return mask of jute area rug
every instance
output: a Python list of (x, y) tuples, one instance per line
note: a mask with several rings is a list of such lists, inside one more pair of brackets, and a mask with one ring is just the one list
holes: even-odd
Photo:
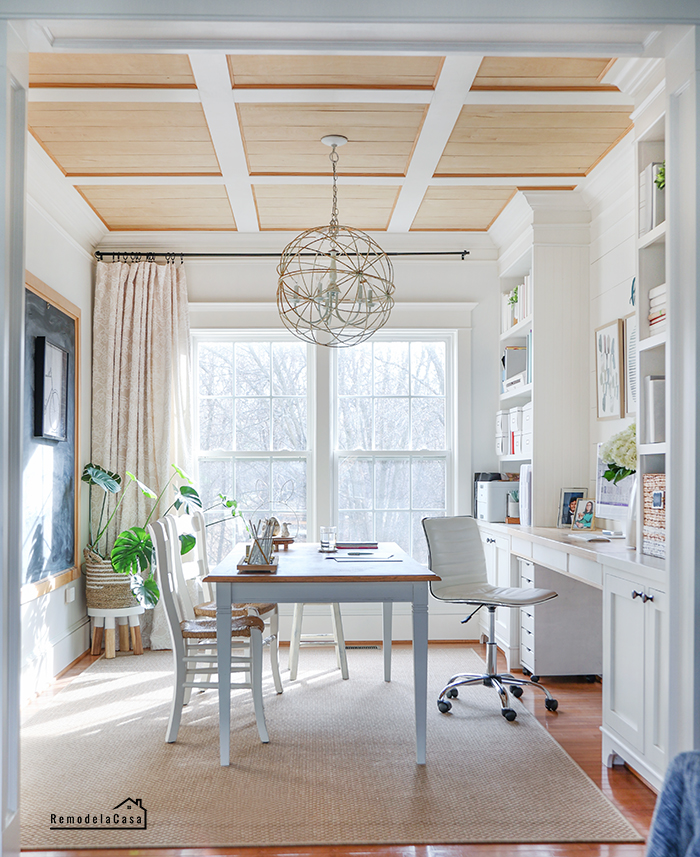
[[(480, 659), (470, 648), (430, 648), (427, 766), (416, 766), (410, 646), (394, 649), (392, 683), (384, 683), (380, 650), (349, 650), (350, 680), (341, 680), (332, 648), (302, 649), (298, 681), (285, 681), (284, 695), (275, 695), (268, 666), (264, 681), (266, 718), (271, 740), (267, 746), (258, 741), (249, 691), (235, 691), (232, 700), (232, 764), (228, 769), (218, 766), (217, 692), (198, 693), (184, 711), (177, 744), (164, 743), (171, 693), (171, 654), (165, 651), (98, 661), (25, 721), (22, 744), (22, 848), (35, 849), (339, 844), (533, 842), (639, 842), (642, 838), (517, 700), (518, 719), (510, 724), (501, 716), (495, 691), (482, 687), (462, 691), (450, 716), (440, 715), (434, 701), (444, 681), (458, 670), (482, 668)], [(103, 818), (125, 800), (139, 801), (146, 812), (146, 829), (52, 830), (63, 816)], [(136, 817), (139, 805), (125, 803), (119, 812)]]

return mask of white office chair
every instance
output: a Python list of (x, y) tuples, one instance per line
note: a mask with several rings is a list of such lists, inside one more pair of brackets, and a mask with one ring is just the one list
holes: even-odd
[[(188, 701), (192, 689), (202, 690), (219, 687), (216, 681), (195, 681), (196, 676), (202, 675), (208, 678), (217, 674), (216, 635), (216, 619), (201, 617), (187, 619), (185, 605), (189, 597), (178, 591), (178, 579), (182, 580), (182, 575), (176, 570), (179, 563), (180, 543), (173, 522), (166, 517), (148, 526), (155, 549), (157, 578), (165, 609), (172, 642), (174, 665), (174, 680), (172, 704), (165, 739), (168, 744), (176, 741), (180, 725), (182, 708)], [(232, 687), (251, 689), (258, 732), (261, 742), (268, 743), (269, 739), (264, 716), (262, 690), (262, 655), (264, 623), (252, 606), (247, 615), (231, 617), (232, 675), (243, 674), (243, 681), (232, 683)]]
[[(483, 606), (489, 610), (489, 630), (487, 646), (486, 672), (482, 674), (459, 674), (452, 677), (440, 693), (437, 701), (438, 709), (443, 713), (449, 712), (453, 705), (448, 701), (457, 697), (459, 686), (479, 684), (495, 687), (500, 697), (502, 715), (509, 721), (515, 720), (517, 715), (510, 705), (507, 685), (516, 698), (520, 697), (524, 686), (535, 687), (544, 693), (546, 710), (555, 711), (559, 705), (546, 688), (539, 684), (536, 677), (519, 679), (510, 674), (498, 674), (497, 669), (497, 648), (495, 640), (495, 612), (497, 607), (517, 608), (544, 602), (556, 597), (556, 592), (543, 589), (507, 588), (493, 586), (488, 581), (486, 565), (480, 533), (475, 519), (470, 517), (444, 517), (440, 518), (425, 518), (422, 522), (428, 545), (429, 555), (428, 567), (442, 579), (430, 585), (433, 596), (446, 602), (476, 605), (477, 610)], [(467, 622), (476, 611), (462, 622)]]

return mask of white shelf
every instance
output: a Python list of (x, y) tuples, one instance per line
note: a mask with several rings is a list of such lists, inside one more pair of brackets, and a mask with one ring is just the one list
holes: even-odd
[(643, 249), (652, 245), (665, 242), (666, 234), (666, 222), (664, 221), (642, 236), (638, 240), (638, 249)]
[(517, 461), (525, 463), (531, 461), (531, 457), (527, 456), (512, 454), (505, 455), (499, 456), (499, 461), (504, 462), (513, 461)]
[(518, 387), (514, 390), (500, 394), (500, 403), (508, 402), (511, 403), (519, 401), (529, 401), (532, 395), (532, 383)]
[(666, 331), (665, 327), (662, 331), (639, 341), (638, 348), (640, 352), (654, 349), (656, 348), (665, 346), (666, 342)]
[(505, 342), (517, 338), (525, 338), (529, 332), (532, 326), (532, 316), (529, 316), (522, 320), (500, 335), (500, 341)]
[(665, 441), (660, 443), (652, 443), (640, 444), (638, 448), (638, 455), (655, 455), (666, 454), (666, 445)]

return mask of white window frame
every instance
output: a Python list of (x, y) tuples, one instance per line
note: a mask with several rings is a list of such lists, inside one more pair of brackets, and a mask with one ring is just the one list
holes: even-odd
[(193, 379), (193, 452), (195, 481), (199, 483), (199, 460), (214, 460), (257, 459), (265, 457), (281, 459), (290, 458), (306, 460), (306, 471), (307, 531), (311, 540), (317, 529), (316, 518), (316, 489), (317, 458), (316, 427), (314, 404), (316, 397), (316, 368), (312, 344), (306, 346), (307, 364), (307, 439), (306, 450), (214, 451), (200, 452), (199, 431), (199, 373), (198, 352), (201, 343), (211, 342), (251, 343), (256, 342), (288, 342), (299, 343), (298, 339), (289, 334), (277, 330), (197, 329), (191, 331)]
[(338, 443), (337, 351), (332, 354), (330, 375), (332, 395), (331, 460), (331, 488), (330, 507), (332, 511), (332, 523), (337, 525), (339, 521), (338, 492), (340, 459), (353, 456), (376, 459), (401, 458), (416, 459), (445, 458), (446, 478), (445, 516), (454, 515), (456, 474), (455, 469), (455, 454), (457, 399), (456, 374), (457, 356), (457, 332), (453, 330), (433, 329), (397, 329), (381, 330), (372, 336), (371, 342), (390, 342), (399, 341), (418, 342), (445, 342), (445, 434), (446, 448), (442, 450), (339, 450)]

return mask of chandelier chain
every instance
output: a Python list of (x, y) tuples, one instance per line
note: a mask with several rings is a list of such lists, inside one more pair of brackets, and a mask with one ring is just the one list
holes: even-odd
[(337, 232), (339, 225), (339, 214), (337, 200), (337, 163), (339, 159), (339, 156), (336, 150), (337, 146), (333, 144), (331, 153), (329, 155), (329, 159), (331, 160), (333, 172), (333, 188), (332, 211), (330, 223), (330, 230), (333, 232)]

